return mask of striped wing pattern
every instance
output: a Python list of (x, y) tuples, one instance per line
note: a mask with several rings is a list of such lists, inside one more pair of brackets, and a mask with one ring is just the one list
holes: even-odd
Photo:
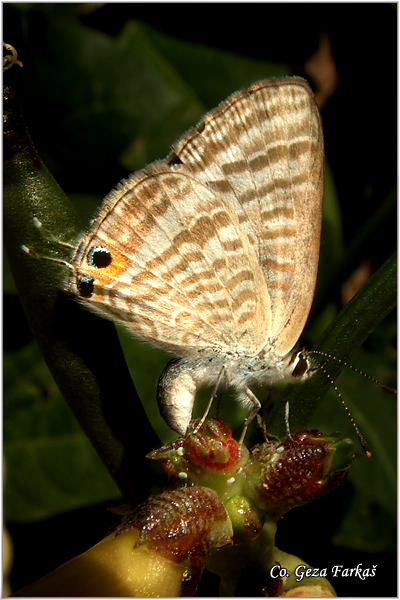
[(80, 262), (84, 263), (89, 248), (100, 246), (109, 248), (113, 259), (109, 267), (99, 270), (82, 264), (78, 270), (95, 278), (94, 294), (87, 301), (92, 308), (114, 320), (120, 321), (139, 335), (167, 349), (180, 354), (190, 353), (190, 348), (218, 346), (225, 350), (234, 349), (236, 341), (245, 331), (248, 321), (256, 319), (263, 324), (264, 314), (268, 315), (260, 289), (268, 296), (262, 272), (255, 253), (241, 227), (233, 207), (220, 196), (215, 194), (186, 174), (172, 171), (161, 161), (129, 180), (113, 193), (117, 198), (112, 211), (100, 211), (98, 227), (91, 229), (90, 239), (82, 241)]
[[(93, 293), (82, 302), (103, 316), (123, 323), (138, 335), (181, 356), (193, 355), (199, 348), (212, 347), (253, 356), (266, 346), (274, 346), (276, 356), (286, 354), (296, 342), (307, 318), (313, 295), (318, 258), (321, 211), (323, 156), (320, 120), (311, 91), (303, 80), (295, 77), (260, 82), (231, 96), (178, 141), (168, 159), (154, 163), (122, 183), (109, 195), (71, 259), (77, 271), (70, 276), (68, 287), (79, 295), (78, 282), (85, 275), (93, 278)], [(89, 261), (90, 252), (97, 247), (107, 248), (111, 256), (111, 264), (99, 269)]]
[(265, 276), (270, 303), (270, 328), (266, 333), (266, 343), (274, 343), (277, 355), (284, 355), (293, 347), (302, 331), (310, 309), (315, 285), (319, 253), (323, 184), (323, 139), (320, 119), (313, 95), (307, 83), (298, 77), (260, 82), (248, 89), (238, 92), (205, 117), (197, 130), (189, 133), (176, 144), (174, 151), (198, 180), (224, 195), (233, 205), (256, 252)]

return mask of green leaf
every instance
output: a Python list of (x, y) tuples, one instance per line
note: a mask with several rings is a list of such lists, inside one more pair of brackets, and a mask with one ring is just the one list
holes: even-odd
[[(227, 51), (171, 37), (143, 24), (137, 24), (158, 50), (170, 63), (176, 71), (203, 104), (205, 110), (212, 109), (234, 91), (251, 84), (256, 80), (271, 77), (283, 76), (292, 74), (290, 67), (286, 64), (249, 58)], [(122, 35), (126, 35), (134, 24), (128, 23), (125, 28)]]
[[(45, 123), (42, 134), (53, 154), (49, 158), (55, 174), (62, 168), (63, 159), (75, 163), (78, 169), (80, 160), (90, 168), (88, 176), (95, 180), (96, 176), (93, 166), (121, 160), (123, 165), (130, 170), (142, 168), (146, 163), (166, 154), (172, 141), (185, 129), (199, 118), (204, 108), (193, 92), (179, 76), (169, 62), (148, 39), (143, 29), (138, 23), (130, 22), (120, 36), (113, 38), (85, 27), (73, 18), (60, 17), (50, 21), (45, 42), (35, 57), (35, 84), (42, 98), (42, 110), (51, 114), (58, 113), (58, 136), (54, 138), (50, 122)], [(68, 185), (74, 185), (74, 173), (70, 173)], [(57, 85), (49, 86), (49, 81), (56, 81)], [(86, 85), (76, 85), (84, 80)], [(60, 163), (54, 165), (54, 158)]]
[(50, 517), (77, 508), (120, 497), (119, 491), (93, 447), (68, 408), (46, 366), (34, 341), (19, 352), (6, 352), (4, 358), (3, 421), (4, 425), (3, 444), (6, 469), (6, 479), (4, 491), (4, 517), (15, 522), (28, 522)]

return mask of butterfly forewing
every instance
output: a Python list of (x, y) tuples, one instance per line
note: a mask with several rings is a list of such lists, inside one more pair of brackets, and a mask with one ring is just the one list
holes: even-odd
[[(186, 355), (193, 348), (216, 346), (226, 350), (244, 346), (247, 338), (246, 323), (255, 321), (263, 328), (253, 331), (248, 343), (260, 345), (262, 332), (266, 327), (264, 320), (269, 313), (265, 301), (268, 297), (262, 272), (255, 253), (238, 221), (235, 210), (222, 196), (211, 191), (183, 170), (173, 173), (163, 161), (147, 169), (145, 177), (132, 178), (116, 190), (112, 212), (100, 213), (98, 219), (100, 227), (94, 226), (82, 244), (79, 272), (94, 277), (94, 293), (87, 301), (91, 307), (112, 319), (121, 321), (136, 333), (171, 351)], [(113, 259), (109, 267), (101, 270), (101, 283), (96, 287), (97, 268), (87, 264), (87, 255), (96, 247), (107, 247)]]

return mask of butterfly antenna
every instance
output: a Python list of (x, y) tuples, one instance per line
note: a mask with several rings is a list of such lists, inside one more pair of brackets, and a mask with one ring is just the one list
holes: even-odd
[[(316, 350), (311, 350), (308, 354), (317, 354), (333, 360), (345, 367), (350, 369), (355, 372), (363, 376), (378, 385), (382, 390), (386, 391), (395, 395), (397, 394), (397, 390), (380, 382), (380, 381), (371, 376), (359, 369), (344, 361), (339, 358), (324, 352)], [(321, 367), (320, 364), (317, 369)]]
[[(319, 367), (325, 375), (339, 398), (354, 428), (360, 443), (367, 457), (369, 458), (373, 455), (368, 445), (360, 431), (342, 395), (335, 384), (334, 381), (325, 368), (324, 365), (319, 365)], [(330, 356), (316, 351), (312, 351), (315, 353), (321, 354), (325, 356)], [(346, 363), (343, 361), (338, 361), (345, 365)]]

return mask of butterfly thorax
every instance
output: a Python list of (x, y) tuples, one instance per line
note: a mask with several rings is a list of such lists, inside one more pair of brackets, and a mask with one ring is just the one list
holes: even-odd
[(236, 394), (236, 399), (246, 405), (253, 405), (258, 402), (250, 388), (255, 387), (259, 388), (271, 386), (284, 378), (298, 383), (309, 377), (312, 373), (306, 351), (293, 351), (282, 357), (277, 357), (271, 352), (261, 351), (257, 356), (250, 356), (236, 352), (226, 352), (217, 348), (199, 349), (196, 359), (177, 359), (170, 362), (164, 370), (159, 380), (157, 398), (160, 410), (164, 418), (172, 429), (184, 436), (189, 424), (196, 395), (200, 386), (207, 384), (214, 387), (214, 393), (227, 388), (233, 388)]

